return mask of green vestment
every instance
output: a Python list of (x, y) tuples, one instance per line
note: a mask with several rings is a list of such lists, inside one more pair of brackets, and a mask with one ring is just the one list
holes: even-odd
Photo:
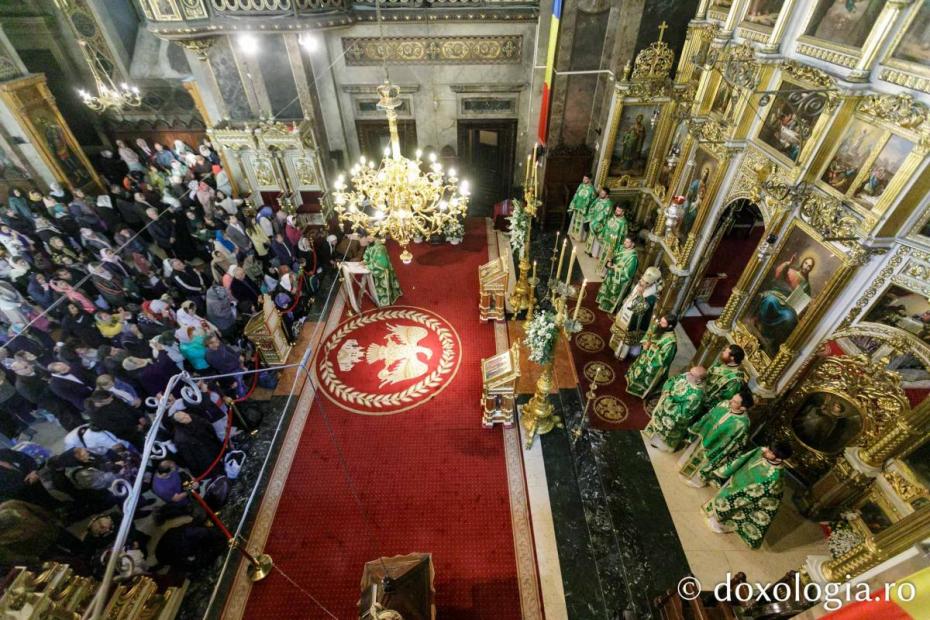
[(403, 294), (401, 289), (385, 245), (379, 241), (375, 241), (366, 248), (363, 257), (363, 262), (371, 273), (374, 283), (378, 307), (391, 305)]
[(589, 210), (597, 195), (594, 186), (588, 183), (581, 183), (578, 188), (569, 206), (569, 210), (572, 214), (571, 225), (569, 233), (572, 237), (579, 239), (583, 236), (583, 225), (586, 220)]
[(614, 313), (627, 294), (638, 267), (638, 256), (635, 248), (629, 249), (621, 248), (613, 258), (613, 265), (607, 272), (596, 297), (596, 301), (600, 309), (609, 313)]
[(737, 366), (729, 366), (717, 361), (708, 370), (705, 385), (703, 411), (707, 411), (721, 401), (728, 400), (738, 393), (745, 381), (745, 377), (741, 369)]
[(704, 505), (705, 514), (709, 517), (715, 519), (726, 528), (736, 532), (752, 549), (760, 548), (764, 537), (779, 508), (783, 491), (782, 475), (783, 466), (770, 464), (762, 454), (762, 448), (756, 448), (731, 461), (713, 472), (715, 478), (727, 481), (714, 497)]
[(749, 419), (746, 415), (730, 412), (729, 401), (722, 401), (689, 428), (691, 444), (679, 463), (680, 467), (679, 472), (685, 477), (691, 479), (696, 477), (705, 484), (711, 477), (713, 471), (726, 462), (726, 460), (743, 449), (748, 439)]
[(628, 225), (626, 218), (622, 217), (610, 216), (601, 230), (599, 237), (601, 247), (600, 258), (600, 266), (603, 270), (607, 262), (613, 255), (619, 246), (621, 248), (623, 240), (627, 233)]
[(586, 221), (589, 225), (591, 234), (589, 235), (587, 240), (586, 251), (590, 253), (595, 239), (599, 240), (601, 231), (606, 223), (608, 217), (612, 214), (614, 209), (612, 201), (608, 198), (597, 198), (590, 207), (587, 214)]
[(655, 330), (656, 326), (652, 324), (642, 341), (643, 348), (641, 353), (630, 366), (626, 374), (627, 386), (627, 393), (644, 399), (656, 387), (664, 382), (667, 376), (668, 370), (677, 352), (677, 340), (673, 329), (657, 334)]
[(704, 389), (702, 385), (696, 385), (688, 381), (688, 373), (683, 373), (667, 380), (663, 386), (661, 397), (652, 413), (652, 417), (643, 434), (649, 439), (657, 435), (671, 451), (675, 451), (679, 448), (686, 433), (691, 418), (700, 410)]

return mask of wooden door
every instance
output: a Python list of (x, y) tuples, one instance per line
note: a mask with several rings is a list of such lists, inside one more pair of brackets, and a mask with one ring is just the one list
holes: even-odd
[(469, 180), (472, 188), (472, 195), (469, 208), (469, 216), (491, 216), (493, 204), (512, 197), (512, 182), (515, 152), (516, 120), (458, 120), (458, 144), (461, 169), (460, 177)]

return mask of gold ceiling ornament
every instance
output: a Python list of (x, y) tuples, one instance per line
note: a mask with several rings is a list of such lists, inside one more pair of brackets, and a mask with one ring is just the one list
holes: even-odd
[(841, 238), (845, 239), (855, 237), (860, 224), (859, 220), (852, 215), (852, 210), (848, 208), (841, 202), (831, 197), (812, 192), (805, 197), (801, 205), (800, 212), (803, 218), (819, 233), (826, 238)]
[(922, 126), (922, 131), (928, 131), (930, 111), (926, 105), (916, 100), (908, 93), (901, 93), (896, 95), (873, 95), (865, 97), (859, 104), (858, 110), (864, 113), (907, 129), (916, 130)]
[(802, 82), (810, 84), (822, 90), (827, 101), (825, 105), (829, 108), (833, 108), (839, 101), (839, 92), (837, 88), (836, 82), (830, 75), (823, 71), (811, 66), (791, 60), (785, 60), (780, 65), (784, 74)]
[(865, 308), (878, 293), (879, 291), (884, 290), (886, 281), (891, 277), (912, 251), (908, 246), (899, 246), (886, 265), (878, 274), (864, 293), (856, 302), (838, 328), (843, 329), (849, 326), (853, 321)]
[(444, 170), (434, 152), (429, 155), (429, 164), (424, 173), (421, 151), (417, 151), (414, 160), (401, 156), (398, 133), (396, 108), (400, 105), (398, 86), (386, 82), (378, 87), (379, 96), (378, 109), (385, 111), (388, 119), (391, 146), (385, 150), (380, 166), (362, 156), (350, 172), (351, 178), (348, 183), (343, 175), (339, 176), (334, 185), (334, 203), (337, 214), (342, 222), (379, 239), (392, 238), (402, 246), (401, 261), (408, 265), (414, 258), (406, 246), (415, 238), (428, 238), (442, 233), (449, 223), (462, 217), (466, 214), (470, 192), (467, 180), (459, 181), (455, 169)]

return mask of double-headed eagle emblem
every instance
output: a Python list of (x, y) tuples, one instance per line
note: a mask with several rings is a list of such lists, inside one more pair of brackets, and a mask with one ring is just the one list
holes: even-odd
[(428, 365), (419, 358), (421, 354), (428, 360), (432, 358), (433, 350), (418, 344), (430, 333), (425, 328), (417, 326), (401, 326), (388, 324), (388, 333), (384, 338), (386, 344), (370, 344), (365, 353), (356, 340), (348, 340), (337, 353), (337, 359), (341, 371), (345, 372), (349, 371), (364, 358), (370, 366), (382, 361), (384, 365), (377, 375), (380, 381), (379, 388), (421, 376), (428, 371)]

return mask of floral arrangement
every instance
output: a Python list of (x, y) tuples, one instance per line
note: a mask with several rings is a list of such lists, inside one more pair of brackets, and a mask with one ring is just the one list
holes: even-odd
[(525, 256), (526, 249), (525, 244), (526, 236), (530, 220), (529, 216), (526, 212), (521, 201), (513, 199), (513, 212), (509, 219), (510, 225), (510, 241), (511, 249), (518, 254), (518, 257), (522, 260)]
[(848, 520), (848, 516), (844, 514), (842, 519), (835, 522), (831, 523), (831, 532), (828, 538), (827, 543), (831, 554), (834, 559), (842, 556), (863, 543), (864, 539), (852, 526)]
[(445, 226), (444, 231), (445, 237), (449, 240), (455, 239), (456, 240), (460, 240), (464, 238), (464, 228), (462, 220), (457, 217), (448, 220)]
[(552, 360), (558, 330), (553, 313), (549, 311), (538, 311), (526, 325), (524, 342), (528, 349), (528, 356), (529, 360), (543, 366)]

